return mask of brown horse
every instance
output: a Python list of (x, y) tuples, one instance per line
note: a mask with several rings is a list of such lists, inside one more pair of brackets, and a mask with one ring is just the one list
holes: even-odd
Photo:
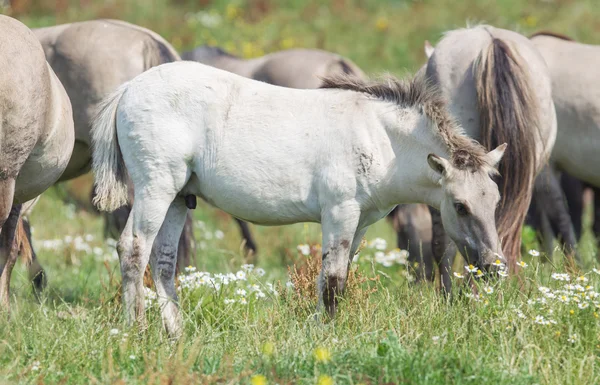
[(23, 24), (12, 18), (0, 15), (0, 91), (0, 165), (0, 216), (1, 236), (0, 259), (0, 306), (4, 309), (9, 310), (9, 292), (10, 278), (20, 248), (29, 249), (23, 239), (26, 230), (18, 224), (22, 204), (37, 197), (57, 181), (66, 168), (74, 145), (74, 135), (73, 118), (70, 101), (62, 85), (45, 58), (43, 50), (35, 35)]

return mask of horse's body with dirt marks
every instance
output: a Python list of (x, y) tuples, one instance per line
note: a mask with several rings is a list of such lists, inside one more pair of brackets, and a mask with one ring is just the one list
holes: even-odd
[(0, 197), (2, 201), (0, 208), (1, 243), (0, 254), (0, 307), (8, 311), (10, 278), (19, 250), (23, 244), (21, 237), (15, 238), (15, 233), (24, 234), (24, 230), (17, 230), (22, 204), (37, 197), (57, 181), (67, 166), (74, 144), (74, 132), (71, 105), (65, 90), (44, 57), (43, 49), (33, 33), (24, 25), (12, 18), (0, 15), (0, 117)]
[[(547, 162), (556, 137), (556, 117), (552, 100), (550, 75), (544, 60), (527, 38), (514, 32), (487, 26), (479, 26), (447, 32), (431, 54), (425, 70), (428, 79), (438, 85), (450, 104), (450, 110), (469, 136), (479, 141), (487, 148), (493, 148), (499, 143), (507, 142), (509, 151), (498, 167), (502, 178), (499, 182), (502, 199), (497, 211), (498, 230), (502, 243), (502, 248), (510, 266), (514, 268), (520, 254), (521, 242), (521, 228), (529, 206), (536, 176)], [(452, 247), (446, 248), (443, 239), (443, 227), (447, 227), (444, 220), (439, 218), (433, 218), (434, 228), (433, 243), (434, 255), (440, 265), (446, 291), (451, 287), (449, 271), (456, 250)], [(459, 246), (459, 250), (464, 256), (465, 251)]]
[[(290, 49), (273, 53), (257, 58), (245, 60), (229, 53), (218, 47), (208, 46), (199, 46), (193, 50), (182, 53), (182, 59), (202, 63), (246, 77), (283, 87), (305, 89), (319, 88), (323, 83), (323, 78), (344, 74), (355, 76), (365, 79), (364, 72), (350, 60), (337, 54), (321, 50), (311, 49)], [(239, 225), (246, 249), (256, 254), (257, 246), (247, 223), (236, 218), (236, 221)]]
[[(159, 35), (152, 31), (132, 24), (117, 20), (94, 20), (34, 29), (34, 33), (42, 44), (47, 60), (64, 86), (72, 103), (75, 128), (75, 145), (67, 168), (61, 178), (62, 182), (89, 172), (91, 165), (91, 121), (99, 103), (106, 96), (113, 92), (122, 84), (150, 68), (163, 63), (179, 60), (179, 56), (172, 46)], [(105, 217), (105, 236), (119, 237), (130, 209), (128, 204)], [(189, 249), (193, 241), (188, 232), (182, 240), (180, 260), (185, 266), (189, 265), (190, 255)], [(31, 266), (30, 276), (43, 277), (43, 271), (34, 257), (34, 262)], [(41, 290), (43, 279), (34, 280), (34, 288)], [(191, 227), (191, 217), (185, 225)]]
[[(247, 77), (283, 87), (305, 89), (319, 88), (323, 83), (324, 78), (345, 74), (365, 79), (364, 73), (357, 65), (347, 58), (331, 52), (313, 49), (288, 49), (257, 58), (246, 60), (230, 54), (218, 47), (200, 46), (191, 51), (182, 53), (182, 59), (194, 61), (205, 64)], [(408, 205), (399, 206), (392, 211), (389, 218), (392, 222), (397, 234), (398, 247), (409, 250), (409, 257), (412, 262), (431, 259), (431, 228), (426, 225), (430, 223), (429, 214), (426, 205)], [(257, 247), (247, 223), (236, 218), (242, 234), (247, 249), (256, 254)]]
[[(541, 54), (548, 65), (552, 82), (552, 92), (558, 123), (557, 139), (551, 157), (552, 166), (578, 179), (595, 188), (596, 212), (595, 230), (599, 233), (598, 228), (600, 224), (600, 195), (597, 190), (600, 186), (600, 155), (598, 151), (600, 147), (600, 99), (599, 95), (600, 81), (597, 71), (589, 71), (600, 64), (600, 46), (582, 44), (562, 35), (546, 32), (540, 32), (530, 37), (533, 44)], [(569, 238), (568, 218), (555, 212), (555, 206), (540, 206), (539, 216), (542, 221), (550, 222), (556, 233), (564, 240)], [(569, 189), (565, 189), (570, 206), (572, 221), (577, 224), (575, 234), (581, 234), (581, 225), (582, 205), (577, 203), (581, 202), (581, 190), (577, 189), (571, 195)], [(552, 239), (552, 231), (547, 231), (545, 238)]]
[(344, 77), (325, 81), (325, 89), (301, 90), (278, 87), (248, 79), (198, 63), (180, 62), (160, 66), (148, 71), (121, 87), (104, 102), (93, 127), (94, 159), (98, 207), (105, 210), (116, 209), (126, 200), (125, 166), (133, 182), (135, 198), (132, 210), (118, 246), (122, 269), (124, 306), (129, 319), (144, 319), (143, 271), (149, 260), (153, 271), (164, 323), (170, 335), (178, 335), (182, 329), (174, 282), (175, 253), (187, 210), (186, 204), (190, 195), (195, 195), (238, 218), (262, 225), (280, 225), (301, 222), (321, 222), (323, 237), (323, 267), (318, 281), (320, 304), (331, 314), (335, 313), (338, 295), (343, 291), (350, 263), (369, 225), (384, 217), (399, 203), (420, 202), (439, 208), (451, 238), (461, 246), (470, 248), (473, 263), (488, 266), (500, 253), (494, 218), (494, 208), (499, 200), (498, 189), (491, 176), (505, 149), (505, 144), (488, 153), (477, 143), (465, 136), (449, 115), (439, 94), (421, 77), (405, 82), (390, 79), (385, 83), (367, 83), (355, 78)]

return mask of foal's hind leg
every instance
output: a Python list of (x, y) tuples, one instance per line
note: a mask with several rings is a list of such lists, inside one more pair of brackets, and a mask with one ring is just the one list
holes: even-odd
[(175, 287), (175, 275), (179, 241), (182, 233), (187, 216), (188, 210), (182, 197), (177, 197), (171, 204), (165, 219), (154, 242), (150, 259), (152, 274), (156, 289), (163, 322), (168, 334), (172, 337), (179, 337), (181, 334), (181, 327), (182, 323), (177, 301), (177, 295)]
[(6, 310), (8, 313), (10, 306), (10, 299), (9, 295), (10, 281), (12, 271), (18, 255), (18, 246), (15, 241), (15, 235), (18, 223), (21, 207), (21, 205), (13, 206), (7, 219), (3, 224), (0, 236), (0, 266), (3, 266), (2, 272), (0, 278), (0, 309)]
[(144, 272), (148, 263), (153, 243), (165, 218), (173, 197), (166, 194), (160, 194), (160, 189), (147, 189), (142, 193), (136, 193), (134, 203), (124, 230), (119, 241), (118, 249), (120, 260), (122, 279), (123, 301), (127, 322), (132, 323), (134, 319), (144, 325), (145, 321), (144, 304), (145, 295), (143, 281)]

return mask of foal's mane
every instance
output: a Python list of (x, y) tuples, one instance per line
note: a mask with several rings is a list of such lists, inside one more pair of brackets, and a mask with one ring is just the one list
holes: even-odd
[(549, 31), (538, 31), (529, 36), (529, 39), (532, 39), (533, 37), (540, 36), (548, 36), (567, 41), (573, 41), (575, 40), (563, 34), (553, 32)]
[(474, 171), (484, 168), (491, 173), (497, 172), (493, 166), (488, 163), (485, 148), (480, 144), (466, 135), (459, 124), (453, 119), (447, 107), (447, 103), (436, 85), (431, 84), (422, 73), (409, 80), (402, 80), (388, 75), (380, 82), (363, 80), (354, 76), (340, 75), (324, 78), (321, 88), (348, 90), (365, 94), (383, 101), (389, 102), (403, 108), (416, 108), (432, 122), (437, 131), (438, 136), (448, 148), (451, 155), (452, 164), (459, 169)]

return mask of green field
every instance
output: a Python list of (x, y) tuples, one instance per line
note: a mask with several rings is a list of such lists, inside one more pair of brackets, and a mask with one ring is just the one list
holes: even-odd
[[(465, 295), (449, 305), (430, 285), (414, 285), (400, 255), (392, 250), (396, 242), (390, 225), (382, 220), (366, 233), (368, 242), (380, 237), (388, 242), (386, 247), (379, 241), (362, 249), (336, 320), (322, 323), (314, 320), (315, 301), (314, 276), (319, 257), (320, 227), (314, 224), (279, 227), (253, 227), (260, 250), (255, 262), (244, 259), (236, 224), (226, 215), (201, 203), (195, 212), (196, 270), (180, 280), (186, 332), (176, 344), (163, 334), (158, 311), (149, 297), (149, 328), (142, 332), (124, 327), (120, 305), (118, 261), (113, 246), (102, 239), (102, 221), (97, 215), (74, 206), (72, 195), (83, 201), (89, 189), (86, 179), (53, 188), (45, 194), (32, 215), (34, 245), (48, 274), (49, 287), (39, 301), (32, 295), (25, 267), (19, 263), (13, 274), (11, 316), (0, 315), (0, 383), (123, 384), (294, 384), (600, 384), (600, 282), (595, 241), (589, 231), (589, 214), (581, 246), (584, 265), (579, 274), (551, 275), (566, 272), (561, 253), (556, 252), (553, 263), (542, 263), (543, 256), (523, 255), (527, 265), (515, 276), (481, 288), (481, 298)], [(600, 8), (595, 0), (482, 1), (269, 0), (233, 1), (215, 0), (111, 0), (17, 0), (3, 11), (33, 28), (99, 17), (119, 18), (154, 29), (181, 51), (202, 44), (214, 44), (248, 58), (288, 47), (317, 47), (337, 52), (352, 59), (369, 74), (388, 72), (401, 76), (411, 73), (424, 63), (423, 40), (437, 41), (443, 31), (482, 21), (526, 34), (541, 29), (563, 33), (587, 43), (600, 43)], [(524, 230), (525, 250), (539, 248), (530, 229)], [(303, 255), (296, 246), (310, 244), (310, 256)], [(236, 279), (219, 275), (238, 272)], [(457, 271), (467, 274), (458, 261)], [(254, 262), (253, 271), (243, 264)]]

